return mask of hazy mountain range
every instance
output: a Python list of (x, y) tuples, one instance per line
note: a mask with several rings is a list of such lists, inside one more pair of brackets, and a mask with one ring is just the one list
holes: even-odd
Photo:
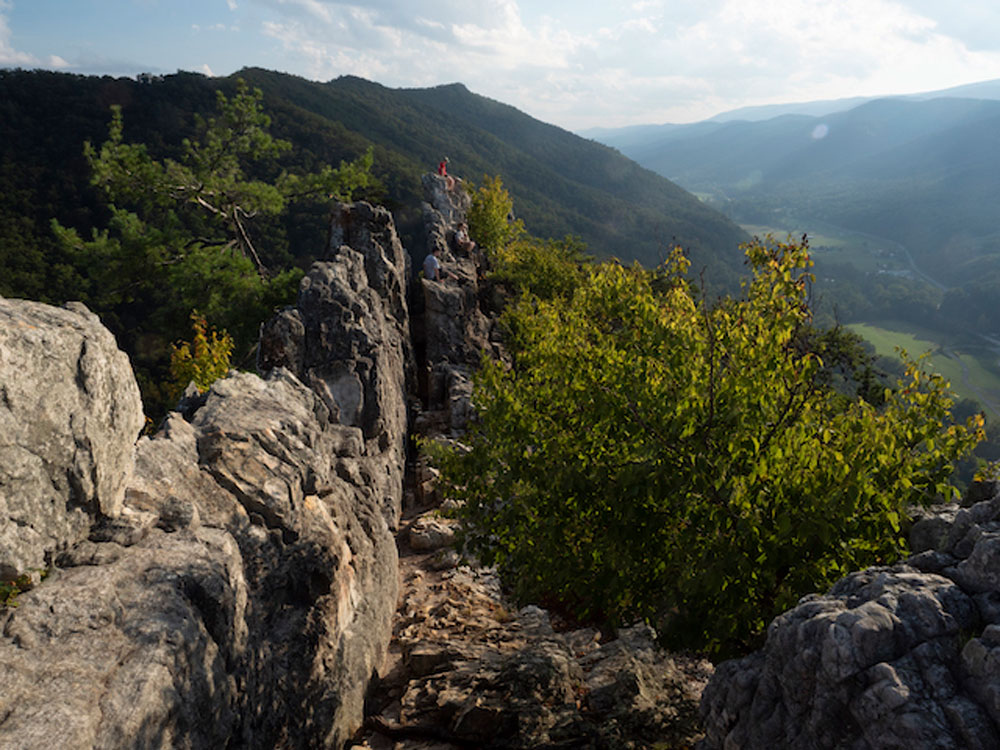
[[(768, 119), (734, 119), (736, 112), (696, 124), (653, 126), (605, 132), (600, 139), (636, 161), (697, 193), (741, 222), (812, 229), (828, 225), (869, 233), (903, 243), (925, 266), (951, 285), (1000, 270), (1000, 80), (945, 91), (908, 97), (856, 101), (824, 102), (742, 112), (749, 118), (775, 111), (781, 113)], [(820, 115), (796, 112), (844, 106)]]

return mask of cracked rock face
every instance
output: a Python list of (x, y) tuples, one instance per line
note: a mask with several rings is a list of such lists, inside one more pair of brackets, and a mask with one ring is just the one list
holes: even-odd
[(993, 486), (989, 497), (966, 508), (944, 507), (913, 524), (911, 546), (919, 552), (898, 565), (856, 572), (837, 583), (827, 594), (807, 597), (771, 624), (764, 649), (745, 658), (720, 664), (703, 697), (702, 711), (706, 724), (705, 748), (903, 748), (990, 748), (1000, 746), (1000, 514), (1000, 497)]
[[(50, 560), (56, 567), (45, 581), (18, 597), (18, 607), (0, 612), (0, 746), (32, 749), (341, 747), (362, 722), (365, 691), (384, 663), (398, 590), (397, 551), (389, 525), (399, 513), (406, 421), (405, 387), (410, 361), (405, 286), (406, 260), (386, 212), (355, 206), (344, 241), (332, 261), (317, 264), (304, 283), (299, 307), (284, 311), (261, 342), (267, 375), (232, 374), (170, 416), (156, 436), (134, 441), (141, 424), (137, 389), (127, 362), (92, 315), (29, 304), (12, 312), (0, 301), (9, 323), (0, 327), (0, 366), (24, 371), (24, 386), (3, 372), (0, 420), (0, 545), (9, 529), (48, 512), (19, 508), (21, 487), (32, 486), (51, 505), (54, 522), (39, 529), (30, 560)], [(10, 459), (20, 451), (49, 470), (39, 478)]]
[(423, 216), (427, 254), (437, 247), (445, 269), (455, 276), (439, 281), (420, 279), (419, 296), (422, 312), (415, 333), (424, 354), (424, 397), (427, 408), (420, 417), (426, 424), (418, 428), (423, 431), (442, 431), (456, 436), (464, 432), (472, 415), (472, 374), (484, 353), (502, 357), (497, 326), (483, 311), (481, 279), (485, 270), (485, 258), (477, 248), (470, 254), (453, 251), (452, 241), (458, 222), (464, 221), (471, 201), (463, 189), (447, 191), (443, 178), (429, 174), (422, 177), (424, 193)]
[(127, 356), (119, 350), (113, 337), (83, 305), (75, 302), (62, 309), (24, 300), (0, 299), (0, 578), (11, 578), (30, 569), (45, 568), (54, 553), (86, 537), (95, 519), (116, 516), (121, 512), (126, 483), (132, 470), (133, 444), (144, 422), (140, 397)]
[(336, 747), (352, 733), (361, 720), (365, 687), (384, 659), (398, 583), (395, 546), (380, 508), (366, 488), (342, 479), (335, 467), (362, 445), (352, 429), (333, 423), (322, 401), (287, 371), (276, 370), (265, 380), (243, 372), (215, 384), (190, 424), (174, 414), (155, 438), (142, 438), (137, 447), (136, 475), (127, 488), (123, 512), (114, 520), (94, 525), (88, 538), (59, 554), (58, 567), (45, 582), (19, 597), (19, 606), (3, 614), (0, 644), (0, 747), (38, 748), (149, 747)]
[(262, 327), (258, 366), (262, 371), (285, 366), (318, 394), (335, 422), (354, 429), (364, 451), (348, 466), (337, 470), (358, 473), (380, 504), (391, 526), (395, 527), (400, 515), (407, 425), (406, 392), (415, 375), (406, 298), (407, 256), (397, 237), (390, 212), (365, 203), (341, 204), (335, 213), (331, 235), (330, 260), (315, 263), (301, 283), (296, 307), (287, 308)]

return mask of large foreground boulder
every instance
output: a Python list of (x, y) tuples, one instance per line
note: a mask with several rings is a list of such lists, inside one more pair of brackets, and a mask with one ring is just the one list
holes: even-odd
[(19, 597), (19, 606), (5, 613), (0, 644), (0, 747), (41, 748), (148, 747), (338, 747), (361, 721), (365, 685), (384, 659), (397, 587), (395, 547), (381, 511), (367, 491), (338, 476), (337, 464), (360, 452), (362, 442), (357, 430), (334, 424), (322, 401), (286, 371), (276, 370), (266, 380), (244, 373), (216, 383), (190, 425), (175, 414), (155, 438), (139, 441), (136, 475), (128, 487), (123, 511), (116, 519), (93, 526), (89, 538), (57, 556), (57, 567), (43, 584)]
[(58, 308), (23, 300), (0, 299), (0, 578), (9, 579), (27, 571), (47, 567), (53, 553), (86, 537), (92, 524), (101, 517), (115, 518), (122, 509), (125, 486), (132, 469), (133, 444), (144, 422), (140, 397), (127, 356), (119, 350), (113, 337), (81, 303)]
[[(138, 392), (124, 358), (92, 316), (28, 305), (34, 317), (6, 329), (2, 356), (23, 380), (3, 379), (4, 428), (34, 419), (0, 448), (41, 474), (16, 467), (0, 487), (0, 529), (21, 528), (49, 511), (20, 507), (21, 487), (30, 485), (50, 503), (52, 519), (29, 554), (8, 560), (52, 565), (49, 576), (0, 616), (0, 748), (340, 748), (362, 722), (366, 688), (384, 665), (398, 589), (397, 550), (389, 526), (400, 513), (406, 430), (405, 386), (411, 362), (405, 290), (406, 260), (387, 214), (363, 206), (351, 211), (344, 241), (331, 261), (317, 264), (303, 283), (300, 305), (273, 322), (263, 356), (266, 375), (232, 374), (172, 416), (155, 436), (134, 443), (140, 424), (126, 407)], [(62, 378), (78, 388), (44, 402), (45, 382)], [(83, 326), (93, 326), (73, 338), (60, 329)]]
[(705, 748), (1000, 748), (1000, 502), (996, 484), (975, 491), (986, 498), (965, 508), (946, 507), (916, 523), (911, 534), (911, 544), (918, 552), (899, 565), (858, 571), (839, 582), (827, 594), (811, 596), (770, 624), (764, 649), (745, 658), (720, 664), (703, 695), (702, 711), (706, 724)]

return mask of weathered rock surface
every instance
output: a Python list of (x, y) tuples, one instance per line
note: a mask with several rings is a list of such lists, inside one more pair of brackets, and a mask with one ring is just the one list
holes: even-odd
[[(385, 660), (399, 583), (395, 543), (387, 522), (399, 514), (406, 429), (405, 387), (410, 358), (405, 286), (406, 260), (386, 213), (352, 206), (345, 236), (361, 251), (344, 246), (304, 280), (299, 306), (272, 323), (267, 377), (236, 373), (214, 384), (205, 398), (187, 398), (184, 416), (173, 414), (155, 437), (134, 442), (141, 423), (117, 414), (119, 394), (138, 396), (123, 356), (58, 334), (68, 312), (46, 308), (4, 339), (4, 358), (20, 368), (47, 366), (53, 380), (64, 371), (91, 400), (89, 413), (62, 395), (46, 404), (51, 422), (80, 428), (77, 451), (49, 451), (49, 434), (63, 435), (44, 423), (16, 446), (46, 459), (52, 476), (71, 476), (82, 465), (94, 479), (87, 517), (72, 520), (73, 536), (51, 534), (42, 551), (57, 566), (43, 583), (19, 596), (17, 608), (0, 612), (0, 748), (177, 748), (340, 747), (362, 721), (365, 689)], [(105, 450), (128, 457), (107, 489), (104, 467), (88, 469), (86, 449), (100, 458)], [(15, 389), (3, 380), (10, 414), (25, 414), (28, 389)], [(53, 340), (41, 365), (25, 360), (36, 345)], [(88, 428), (89, 414), (104, 415), (107, 435)], [(10, 505), (16, 495), (5, 485), (1, 499)]]
[(444, 180), (436, 175), (423, 175), (424, 200), (423, 209), (427, 254), (436, 246), (441, 250), (440, 258), (444, 268), (456, 277), (438, 281), (420, 279), (421, 315), (415, 329), (424, 370), (424, 400), (427, 407), (422, 416), (424, 421), (438, 423), (434, 429), (456, 435), (464, 431), (473, 412), (471, 405), (471, 376), (485, 352), (498, 357), (500, 348), (494, 321), (483, 311), (483, 292), (480, 281), (485, 271), (485, 259), (477, 249), (471, 255), (454, 252), (453, 237), (457, 223), (464, 221), (471, 201), (464, 190), (447, 191)]
[[(711, 665), (662, 653), (647, 627), (628, 628), (606, 644), (595, 629), (556, 632), (543, 609), (511, 610), (492, 571), (467, 568), (454, 548), (454, 521), (435, 515), (416, 519), (397, 538), (406, 555), (401, 596), (396, 544), (389, 530), (400, 518), (408, 388), (415, 382), (406, 297), (407, 261), (386, 212), (359, 204), (339, 207), (331, 232), (330, 259), (316, 264), (303, 281), (297, 306), (284, 311), (263, 328), (260, 361), (265, 377), (234, 373), (203, 395), (190, 394), (155, 436), (132, 444), (142, 419), (116, 398), (137, 392), (127, 368), (116, 374), (122, 355), (91, 343), (55, 343), (43, 364), (56, 374), (73, 373), (85, 410), (68, 395), (43, 405), (73, 428), (75, 451), (50, 451), (48, 426), (0, 447), (44, 458), (50, 487), (70, 489), (54, 531), (38, 532), (40, 559), (56, 564), (50, 576), (0, 615), (0, 748), (341, 748), (358, 728), (366, 702), (373, 748), (548, 747), (634, 748), (689, 744), (698, 734), (694, 710)], [(432, 309), (456, 321), (434, 325), (434, 410), (421, 420), (429, 435), (460, 435), (472, 413), (469, 372), (482, 351), (499, 349), (479, 302), (477, 259), (452, 259), (466, 289), (456, 296), (447, 284), (426, 283)], [(50, 341), (46, 329), (67, 326), (62, 312), (40, 307), (26, 333), (14, 325), (0, 335), (0, 365), (30, 370), (36, 341)], [(464, 193), (440, 194), (431, 180), (431, 215), (445, 230), (465, 215)], [(15, 389), (0, 378), (0, 419), (20, 419), (32, 389)], [(439, 503), (433, 468), (422, 464), (412, 495)], [(13, 509), (11, 485), (0, 484), (0, 500)], [(93, 325), (93, 315), (70, 311)], [(10, 473), (20, 483), (31, 472)]]
[(362, 446), (357, 429), (333, 424), (323, 402), (285, 370), (274, 371), (266, 381), (245, 373), (217, 382), (190, 425), (175, 415), (157, 437), (138, 443), (136, 476), (127, 488), (124, 511), (113, 521), (95, 525), (88, 539), (58, 555), (59, 566), (43, 584), (19, 597), (19, 606), (5, 613), (0, 648), (0, 747), (338, 747), (360, 722), (365, 685), (384, 658), (397, 586), (395, 547), (379, 506), (365, 489), (338, 477), (337, 464)]
[(341, 204), (336, 211), (331, 231), (330, 260), (315, 263), (301, 284), (297, 305), (278, 314), (262, 328), (258, 367), (262, 370), (283, 366), (318, 393), (338, 424), (358, 428), (364, 451), (340, 471), (361, 472), (355, 484), (369, 487), (393, 528), (398, 520), (401, 507), (407, 425), (407, 387), (414, 382), (414, 366), (406, 294), (409, 259), (399, 242), (389, 211), (365, 203)]
[(705, 748), (1000, 748), (1000, 495), (995, 484), (972, 490), (984, 499), (966, 508), (947, 507), (916, 522), (911, 531), (911, 546), (918, 552), (899, 565), (857, 572), (840, 581), (827, 594), (810, 596), (771, 623), (764, 649), (745, 658), (720, 664), (704, 695), (702, 709), (706, 724)]
[[(488, 569), (444, 564), (443, 550), (428, 553), (401, 543), (403, 584), (390, 652), (395, 665), (370, 694), (367, 731), (356, 740), (358, 747), (404, 750), (455, 750), (459, 748), (635, 748), (688, 746), (700, 736), (697, 712), (699, 694), (711, 671), (711, 665), (700, 659), (667, 654), (655, 645), (653, 631), (644, 625), (622, 630), (616, 639), (602, 644), (599, 631), (589, 628), (556, 632), (546, 611), (530, 606), (516, 612), (504, 598), (496, 575)], [(441, 523), (437, 516), (424, 516), (413, 521), (411, 534)]]
[(119, 350), (113, 337), (81, 303), (59, 309), (31, 301), (0, 299), (0, 577), (11, 578), (30, 569), (45, 568), (52, 553), (85, 538), (96, 518), (117, 516), (121, 512), (126, 482), (132, 470), (133, 444), (144, 422), (140, 397), (127, 356)]
[[(471, 205), (471, 199), (460, 179), (455, 177), (455, 188), (449, 191), (447, 179), (435, 173), (424, 173), (421, 178), (425, 201), (423, 208), (428, 236), (433, 236), (436, 228), (440, 228), (440, 240), (446, 242), (450, 240), (448, 233), (450, 227), (452, 231), (457, 223), (465, 220), (467, 211)], [(440, 221), (428, 221), (426, 217), (431, 213), (435, 213), (440, 217)]]

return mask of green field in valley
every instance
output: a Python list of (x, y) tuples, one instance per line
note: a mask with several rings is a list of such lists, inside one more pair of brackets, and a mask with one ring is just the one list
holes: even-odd
[[(841, 264), (851, 265), (861, 271), (891, 273), (906, 273), (908, 268), (905, 257), (899, 249), (888, 242), (848, 233), (806, 231), (813, 260), (821, 264), (825, 261)], [(796, 241), (800, 239), (803, 233), (802, 229), (790, 230), (773, 226), (748, 224), (742, 224), (741, 227), (750, 234), (760, 237), (770, 234), (777, 240), (784, 241), (789, 237)]]
[(864, 323), (850, 324), (846, 327), (862, 336), (872, 344), (880, 356), (898, 357), (897, 348), (903, 348), (912, 358), (930, 352), (924, 363), (929, 371), (937, 372), (950, 382), (952, 388), (960, 398), (970, 398), (977, 401), (995, 417), (1000, 417), (1000, 376), (995, 365), (997, 353), (985, 345), (979, 346), (967, 344), (959, 346), (954, 342), (941, 340), (940, 334), (903, 323), (881, 321), (876, 324)]

